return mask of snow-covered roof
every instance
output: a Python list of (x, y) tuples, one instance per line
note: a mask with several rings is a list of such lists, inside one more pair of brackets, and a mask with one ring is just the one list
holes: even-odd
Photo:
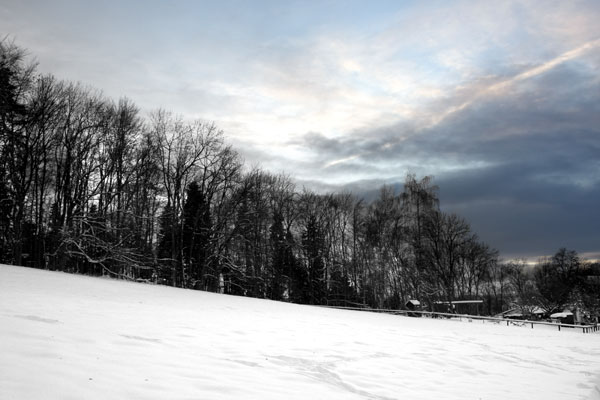
[(514, 317), (519, 316), (519, 317), (523, 315), (521, 311), (517, 309), (513, 309), (500, 314), (504, 316), (504, 317), (508, 317), (510, 316)]
[(565, 312), (555, 313), (550, 315), (550, 318), (565, 318), (568, 316), (574, 315), (571, 312), (567, 311)]
[(420, 305), (420, 302), (417, 300), (408, 300), (407, 304), (409, 303), (413, 305), (418, 306)]
[[(522, 310), (519, 308), (513, 308), (511, 309), (506, 311), (502, 313), (501, 314), (501, 315), (506, 316), (522, 316), (523, 314)], [(525, 313), (536, 314), (544, 314), (545, 311), (541, 308), (536, 306), (534, 307), (527, 309), (524, 310), (529, 311)]]
[(435, 304), (479, 304), (483, 303), (483, 300), (479, 299), (480, 300), (464, 300), (444, 301), (435, 301)]

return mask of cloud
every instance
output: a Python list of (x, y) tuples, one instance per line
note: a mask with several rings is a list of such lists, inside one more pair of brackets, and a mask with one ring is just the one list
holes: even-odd
[(343, 137), (330, 138), (320, 133), (310, 132), (292, 143), (314, 155), (317, 161), (313, 170), (321, 174), (318, 182), (329, 187), (351, 190), (369, 198), (376, 196), (376, 187), (384, 183), (400, 185), (406, 172), (416, 172), (420, 175), (433, 174), (440, 187), (443, 209), (465, 216), (484, 240), (499, 248), (505, 258), (549, 255), (564, 245), (591, 254), (598, 251), (600, 218), (597, 208), (600, 203), (600, 82), (597, 76), (599, 64), (593, 64), (599, 52), (597, 39), (573, 48), (537, 65), (510, 67), (514, 75), (498, 77), (486, 77), (459, 88), (454, 94), (424, 110), (423, 115), (434, 115), (446, 107), (455, 110), (432, 124), (421, 125), (418, 121), (405, 121), (382, 127), (358, 129)]
[(144, 110), (166, 107), (190, 117), (215, 121), (250, 164), (260, 164), (269, 171), (287, 171), (300, 181), (320, 190), (342, 187), (369, 194), (381, 183), (400, 183), (407, 172), (435, 175), (447, 208), (465, 214), (484, 238), (507, 254), (528, 252), (551, 253), (558, 243), (580, 245), (579, 251), (599, 251), (591, 242), (600, 243), (591, 225), (598, 222), (592, 208), (598, 201), (600, 138), (600, 8), (596, 1), (537, 1), (400, 3), (284, 2), (205, 4), (148, 2), (141, 8), (133, 3), (87, 3), (76, 2), (8, 1), (0, 5), (0, 25), (39, 58), (41, 70), (96, 86), (112, 97), (129, 96)]
[[(517, 87), (507, 95), (481, 99), (437, 125), (409, 137), (386, 151), (374, 151), (395, 127), (363, 135), (371, 138), (367, 143), (347, 140), (355, 154), (371, 154), (354, 160), (351, 170), (360, 170), (360, 163), (371, 165), (389, 165), (387, 182), (402, 182), (402, 171), (415, 171), (415, 165), (420, 166), (419, 175), (434, 174), (440, 187), (443, 209), (465, 216), (484, 240), (499, 248), (505, 257), (549, 255), (563, 245), (584, 252), (598, 251), (600, 216), (597, 210), (600, 199), (600, 85), (594, 76), (574, 65), (563, 64), (538, 75), (523, 87)], [(347, 148), (329, 156), (342, 158), (349, 152)], [(333, 147), (330, 143), (320, 149), (329, 151)], [(372, 189), (365, 188), (367, 195), (372, 196)], [(401, 125), (396, 128), (402, 133), (405, 127)]]
[(600, 217), (596, 211), (600, 198), (600, 189), (599, 185), (583, 187), (569, 181), (538, 179), (536, 174), (548, 172), (545, 168), (525, 163), (517, 163), (478, 171), (471, 171), (467, 174), (440, 177), (436, 182), (441, 188), (442, 205), (448, 211), (455, 212), (467, 218), (471, 223), (475, 231), (486, 241), (499, 249), (504, 257), (539, 256), (551, 254), (561, 247), (569, 247), (581, 252), (596, 251), (600, 237), (597, 227), (600, 223)]

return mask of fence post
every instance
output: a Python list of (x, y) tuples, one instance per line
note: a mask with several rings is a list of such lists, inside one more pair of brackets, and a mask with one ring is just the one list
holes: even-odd
[(533, 329), (534, 328), (534, 324), (532, 322), (531, 324), (531, 328)]

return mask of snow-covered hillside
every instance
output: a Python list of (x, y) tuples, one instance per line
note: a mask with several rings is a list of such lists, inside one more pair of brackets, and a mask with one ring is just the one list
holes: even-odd
[(0, 266), (0, 399), (398, 399), (600, 399), (600, 335), (577, 332), (529, 329), (499, 325), (425, 319), (319, 308), (81, 276), (16, 267)]

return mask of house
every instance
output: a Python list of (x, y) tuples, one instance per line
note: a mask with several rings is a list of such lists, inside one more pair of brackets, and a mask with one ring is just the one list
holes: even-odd
[(568, 311), (562, 311), (564, 312), (555, 313), (550, 315), (551, 320), (554, 322), (564, 324), (574, 324), (575, 322), (574, 314), (572, 312)]
[(554, 322), (566, 324), (584, 324), (587, 316), (585, 314), (580, 308), (576, 307), (567, 307), (561, 312), (550, 315), (551, 320)]

